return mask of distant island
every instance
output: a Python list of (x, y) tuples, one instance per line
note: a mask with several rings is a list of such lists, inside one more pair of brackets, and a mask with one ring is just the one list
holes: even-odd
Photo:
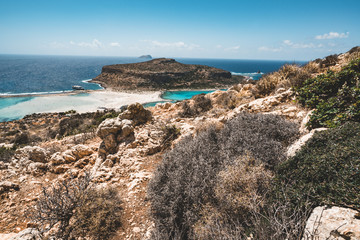
[(152, 59), (152, 56), (150, 55), (143, 55), (138, 58), (145, 59)]
[(229, 71), (203, 65), (183, 64), (178, 62), (173, 59), (165, 58), (161, 58), (139, 63), (125, 64), (120, 64), (104, 66), (100, 75), (93, 79), (92, 82), (98, 83), (106, 88), (110, 88), (116, 90), (155, 90), (188, 89), (199, 89), (224, 88), (238, 83), (245, 78), (241, 76), (232, 76)]

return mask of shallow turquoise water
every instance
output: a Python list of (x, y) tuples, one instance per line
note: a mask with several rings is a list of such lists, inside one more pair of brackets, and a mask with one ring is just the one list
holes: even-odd
[[(160, 97), (169, 101), (162, 101), (152, 102), (144, 104), (142, 105), (146, 108), (147, 107), (152, 107), (159, 103), (171, 102), (173, 103), (177, 101), (181, 101), (183, 100), (190, 99), (194, 96), (199, 94), (206, 93), (204, 94), (210, 93), (216, 91), (214, 90), (199, 90), (195, 91), (168, 91), (164, 92)], [(227, 90), (225, 89), (220, 89), (223, 90)]]
[(6, 107), (10, 106), (15, 105), (22, 102), (28, 101), (34, 98), (35, 97), (10, 97), (8, 98), (0, 98), (0, 109), (6, 108)]
[(205, 91), (167, 91), (163, 93), (161, 97), (164, 99), (171, 100), (177, 100), (179, 101), (187, 99), (191, 99), (194, 96), (203, 93), (207, 94), (208, 93), (214, 92), (214, 90), (209, 90)]

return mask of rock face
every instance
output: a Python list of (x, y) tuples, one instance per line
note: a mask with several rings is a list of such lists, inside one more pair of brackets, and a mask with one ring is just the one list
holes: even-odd
[(145, 62), (129, 64), (121, 64), (104, 66), (100, 75), (93, 79), (93, 81), (102, 84), (103, 86), (121, 90), (154, 90), (167, 89), (196, 88), (217, 88), (232, 85), (239, 82), (239, 78), (233, 78), (230, 72), (223, 70), (211, 67), (200, 65), (183, 64), (178, 62), (173, 59), (160, 58)]
[(321, 206), (314, 209), (306, 224), (303, 240), (309, 239), (326, 240), (330, 239), (331, 240), (351, 240), (360, 239), (360, 225), (359, 212), (352, 209), (345, 208), (339, 207), (334, 207), (328, 208)]
[(10, 239), (11, 240), (41, 240), (42, 238), (39, 231), (33, 228), (28, 228), (20, 232)]
[(124, 142), (130, 142), (134, 140), (134, 126), (145, 123), (152, 119), (151, 112), (148, 110), (144, 109), (142, 105), (138, 103), (127, 106), (129, 107), (115, 119), (107, 119), (102, 122), (99, 126), (96, 134), (103, 140), (99, 148), (99, 157), (105, 159), (108, 154), (113, 154), (117, 152), (119, 143)]

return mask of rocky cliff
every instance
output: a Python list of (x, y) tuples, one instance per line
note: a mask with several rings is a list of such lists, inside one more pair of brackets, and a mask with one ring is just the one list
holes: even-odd
[(121, 64), (105, 66), (102, 69), (102, 73), (91, 81), (102, 84), (105, 87), (120, 90), (148, 90), (171, 89), (186, 89), (190, 88), (194, 89), (207, 88), (219, 88), (224, 87), (238, 83), (242, 78), (232, 76), (230, 72), (224, 70), (202, 65), (183, 64), (176, 61), (173, 59), (161, 58), (145, 62), (129, 64)]

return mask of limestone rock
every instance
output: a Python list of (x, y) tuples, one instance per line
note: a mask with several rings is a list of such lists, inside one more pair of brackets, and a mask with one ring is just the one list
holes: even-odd
[(21, 161), (26, 161), (41, 162), (46, 163), (49, 157), (49, 153), (44, 149), (40, 147), (36, 146), (26, 146), (26, 147), (19, 149), (15, 152), (15, 154), (14, 158)]
[(125, 111), (120, 114), (117, 118), (104, 120), (99, 126), (97, 130), (97, 135), (103, 140), (99, 148), (98, 153), (101, 158), (105, 159), (108, 154), (112, 154), (116, 153), (118, 149), (118, 145), (123, 142), (129, 143), (134, 140), (134, 126), (150, 121), (152, 118), (151, 111), (144, 109), (142, 105), (138, 103), (129, 105)]
[(313, 111), (309, 111), (305, 117), (303, 119), (301, 123), (299, 131), (301, 132), (299, 133), (308, 133), (309, 131), (307, 129), (306, 124), (309, 122), (310, 118), (311, 115)]
[(41, 235), (39, 231), (33, 228), (28, 228), (20, 232), (10, 239), (11, 240), (40, 240), (42, 239)]
[[(51, 156), (50, 161), (49, 160), (51, 166), (56, 166), (58, 165), (72, 163), (92, 154), (93, 150), (89, 147), (84, 145), (77, 145), (61, 153), (59, 152), (55, 153)], [(55, 169), (53, 170), (58, 173), (62, 172)]]
[(115, 118), (111, 119), (107, 119), (102, 122), (98, 127), (96, 133), (96, 135), (103, 139), (109, 135), (112, 134), (116, 134), (121, 131), (123, 125), (120, 119), (118, 118)]
[(287, 157), (289, 158), (295, 156), (296, 152), (301, 149), (302, 146), (312, 137), (314, 133), (318, 131), (323, 131), (328, 129), (326, 128), (316, 128), (318, 129), (314, 129), (309, 133), (303, 136), (291, 145), (288, 147), (287, 152)]
[(118, 118), (122, 120), (125, 119), (132, 120), (134, 126), (145, 123), (151, 120), (152, 118), (151, 112), (143, 107), (144, 106), (139, 103), (135, 103), (128, 106), (127, 111), (126, 109), (123, 113), (119, 114)]
[(324, 240), (351, 240), (360, 239), (360, 219), (356, 218), (355, 215), (360, 213), (357, 211), (352, 209), (340, 207), (335, 206), (330, 208), (326, 208), (325, 206), (320, 206), (315, 208), (307, 221), (305, 230), (303, 240), (311, 239)]
[(27, 172), (32, 175), (35, 176), (40, 176), (44, 174), (47, 170), (48, 168), (47, 164), (39, 162), (31, 162), (27, 168)]
[(77, 145), (73, 147), (72, 147), (71, 151), (72, 151), (73, 156), (75, 156), (76, 160), (78, 160), (86, 156), (88, 156), (92, 154), (93, 152), (91, 148), (87, 146), (83, 145)]

